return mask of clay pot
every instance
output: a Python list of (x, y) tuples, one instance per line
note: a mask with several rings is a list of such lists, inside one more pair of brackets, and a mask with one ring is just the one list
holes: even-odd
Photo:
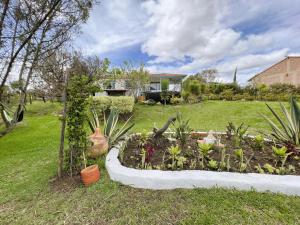
[(81, 179), (85, 186), (88, 186), (96, 182), (100, 179), (100, 173), (98, 165), (92, 165), (85, 168), (86, 169), (81, 170)]
[(97, 158), (106, 153), (107, 153), (108, 149), (108, 142), (106, 138), (101, 134), (100, 128), (96, 128), (95, 132), (90, 137), (90, 139), (93, 144), (93, 145), (90, 149), (88, 153), (88, 156), (93, 158)]

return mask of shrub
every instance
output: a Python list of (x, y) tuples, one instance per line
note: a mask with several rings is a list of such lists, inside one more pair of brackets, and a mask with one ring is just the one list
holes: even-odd
[(201, 85), (199, 81), (195, 80), (191, 80), (189, 83), (189, 92), (194, 95), (197, 96), (199, 96), (201, 93)]
[(152, 99), (149, 99), (143, 102), (143, 103), (151, 106), (156, 105), (156, 101)]
[(184, 101), (183, 100), (182, 98), (173, 96), (170, 100), (170, 103), (173, 104), (180, 104)]
[(221, 93), (221, 98), (224, 100), (230, 100), (228, 101), (233, 100), (233, 96), (234, 94), (232, 89), (229, 89), (225, 90), (225, 91)]
[(188, 98), (190, 94), (188, 91), (184, 91), (184, 89), (181, 94), (184, 101), (187, 102), (188, 102)]
[(190, 103), (196, 103), (200, 101), (201, 101), (201, 90), (203, 90), (204, 92), (205, 88), (203, 86), (202, 88), (201, 82), (198, 80), (187, 79), (183, 84), (183, 87), (182, 96), (185, 102)]
[(125, 96), (121, 96), (117, 97), (111, 97), (111, 104), (110, 109), (115, 109), (117, 110), (119, 114), (124, 114), (131, 113), (133, 111), (134, 103), (134, 99), (133, 97)]
[(254, 96), (249, 94), (249, 93), (245, 93), (242, 95), (244, 100), (251, 101), (255, 100), (257, 98)]
[(134, 103), (134, 98), (130, 96), (98, 96), (96, 97), (92, 97), (90, 98), (90, 102), (91, 108), (94, 108), (98, 114), (102, 114), (106, 111), (112, 109), (117, 109), (117, 111), (121, 114), (127, 114), (132, 112), (133, 111)]
[(98, 96), (96, 97), (91, 97), (91, 102), (90, 102), (92, 106), (92, 108), (94, 108), (95, 109), (97, 113), (101, 114), (107, 110), (110, 109), (111, 103), (111, 97), (109, 96)]

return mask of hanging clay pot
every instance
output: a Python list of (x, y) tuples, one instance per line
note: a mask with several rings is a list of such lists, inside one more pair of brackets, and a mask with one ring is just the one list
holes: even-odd
[(90, 139), (93, 144), (88, 153), (88, 156), (93, 158), (97, 158), (106, 153), (107, 153), (108, 149), (108, 142), (106, 138), (101, 134), (100, 128), (96, 128), (95, 132), (90, 137)]

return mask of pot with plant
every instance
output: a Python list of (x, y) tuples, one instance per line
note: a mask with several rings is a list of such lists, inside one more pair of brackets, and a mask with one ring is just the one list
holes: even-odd
[(106, 153), (107, 153), (108, 149), (108, 142), (106, 138), (102, 135), (100, 128), (99, 118), (95, 110), (91, 110), (92, 115), (90, 116), (89, 120), (89, 124), (93, 134), (89, 137), (91, 142), (93, 143), (89, 151), (89, 152), (88, 156), (92, 158), (97, 158)]
[(97, 182), (100, 178), (100, 172), (99, 168), (97, 164), (92, 165), (87, 167), (86, 159), (85, 154), (83, 151), (84, 168), (85, 169), (82, 169), (80, 173), (81, 175), (81, 179), (84, 185), (86, 186), (90, 186), (92, 184)]

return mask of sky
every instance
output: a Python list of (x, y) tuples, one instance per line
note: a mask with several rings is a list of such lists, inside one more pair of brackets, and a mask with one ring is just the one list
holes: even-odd
[(233, 74), (236, 67), (238, 68), (238, 82), (244, 84), (254, 75), (288, 56), (300, 55), (300, 0), (144, 0), (103, 0), (94, 7), (86, 24), (82, 25), (82, 32), (74, 41), (74, 45), (86, 55), (97, 55), (101, 58), (107, 58), (111, 61), (113, 66), (119, 66), (126, 60), (136, 65), (143, 63), (151, 73), (175, 73), (194, 74), (205, 69), (216, 68), (219, 74), (218, 80), (226, 82), (232, 81)]

